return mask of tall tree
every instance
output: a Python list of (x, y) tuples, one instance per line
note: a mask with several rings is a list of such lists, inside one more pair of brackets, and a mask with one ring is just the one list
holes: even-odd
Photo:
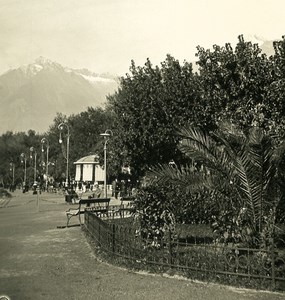
[(101, 153), (103, 148), (100, 142), (104, 139), (99, 135), (107, 129), (112, 129), (113, 125), (112, 114), (106, 110), (104, 110), (101, 108), (96, 108), (88, 107), (86, 111), (80, 113), (75, 115), (71, 115), (68, 119), (69, 124), (70, 124), (73, 142), (72, 157), (75, 160), (87, 155), (97, 153), (97, 154)]
[(27, 177), (28, 181), (33, 182), (34, 176), (33, 163), (30, 159), (30, 147), (35, 147), (39, 155), (37, 163), (38, 174), (39, 176), (41, 171), (40, 168), (41, 163), (40, 150), (40, 142), (41, 136), (37, 134), (34, 130), (29, 130), (28, 133), (21, 132), (15, 133), (11, 132), (7, 132), (0, 137), (0, 175), (3, 182), (7, 184), (12, 182), (12, 170), (14, 167), (14, 180), (15, 184), (19, 184), (23, 182), (24, 175), (23, 172), (23, 165), (21, 165), (21, 161), (20, 156), (23, 152), (27, 161)]
[(199, 75), (200, 99), (200, 114), (198, 111), (198, 125), (202, 126), (210, 130), (216, 128), (218, 122), (223, 118), (230, 119), (239, 124), (244, 128), (254, 125), (258, 125), (266, 128), (270, 127), (267, 121), (271, 118), (270, 110), (272, 109), (272, 104), (267, 99), (267, 93), (268, 87), (272, 82), (272, 64), (261, 50), (258, 45), (250, 42), (245, 42), (241, 34), (238, 38), (238, 42), (234, 51), (230, 44), (226, 44), (223, 48), (215, 44), (212, 51), (199, 47), (197, 53), (200, 76)]
[(179, 62), (169, 55), (163, 64), (162, 62), (161, 68), (153, 66), (148, 59), (143, 67), (137, 67), (133, 61), (130, 70), (131, 74), (127, 74), (126, 78), (121, 78), (121, 83), (118, 92), (108, 98), (110, 107), (114, 110), (116, 118), (115, 122), (117, 143), (117, 155), (123, 163), (131, 166), (133, 173), (137, 176), (142, 176), (149, 166), (156, 162), (168, 162), (175, 157), (180, 157), (176, 145), (178, 141), (174, 134), (175, 128), (191, 121), (192, 117), (192, 109), (195, 105), (195, 90), (194, 75), (192, 71), (192, 65), (187, 63), (181, 66)]
[(272, 71), (266, 75), (271, 77), (272, 79), (270, 84), (267, 88), (267, 99), (266, 108), (270, 110), (270, 115), (271, 123), (280, 137), (284, 137), (285, 133), (285, 123), (284, 119), (285, 111), (285, 58), (285, 36), (283, 36), (282, 40), (273, 42), (275, 54), (270, 58), (270, 62), (272, 66)]

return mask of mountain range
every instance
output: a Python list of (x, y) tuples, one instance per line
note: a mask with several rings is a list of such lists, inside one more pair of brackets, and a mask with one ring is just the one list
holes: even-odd
[(45, 132), (52, 123), (57, 112), (67, 115), (79, 113), (86, 110), (88, 106), (97, 107), (103, 106), (106, 102), (106, 96), (115, 92), (118, 87), (118, 80), (115, 75), (107, 74), (97, 74), (85, 69), (72, 69), (61, 65), (45, 58), (40, 57), (33, 63), (10, 70), (0, 76), (0, 101), (1, 105), (0, 116), (0, 134), (9, 131), (18, 132), (32, 130), (41, 133)]

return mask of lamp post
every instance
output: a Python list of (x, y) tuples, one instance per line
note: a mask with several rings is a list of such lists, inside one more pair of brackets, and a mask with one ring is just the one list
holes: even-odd
[(62, 142), (63, 142), (61, 133), (63, 130), (65, 126), (67, 130), (67, 138), (66, 155), (63, 151), (64, 158), (66, 159), (66, 187), (68, 187), (69, 167), (69, 143), (70, 135), (69, 126), (65, 123), (60, 123), (58, 126), (58, 128), (60, 131), (59, 143), (62, 144)]
[(100, 136), (103, 136), (105, 141), (104, 144), (104, 197), (107, 198), (107, 143), (109, 139), (110, 136), (113, 135), (112, 131), (108, 129), (105, 132), (100, 134)]
[(37, 211), (39, 212), (39, 186), (37, 184), (37, 153), (35, 148), (34, 147), (30, 147), (30, 158), (32, 159), (34, 155), (34, 179), (33, 190), (33, 194), (37, 194), (37, 199), (36, 203), (37, 207)]
[(23, 187), (25, 191), (26, 181), (26, 165), (27, 159), (25, 154), (23, 153), (21, 153), (20, 157), (22, 165), (24, 162), (24, 174)]
[(36, 167), (37, 161), (37, 153), (34, 147), (30, 147), (30, 157), (32, 160), (34, 155), (34, 185), (37, 185), (37, 175), (36, 177), (37, 171), (37, 165)]
[(14, 191), (14, 186), (15, 172), (15, 166), (14, 162), (10, 162), (10, 170), (12, 173), (12, 184), (11, 191)]
[(41, 140), (42, 148), (42, 152), (44, 152), (44, 143), (46, 146), (47, 151), (46, 154), (46, 192), (48, 189), (48, 173), (49, 157), (49, 142), (46, 138), (42, 138)]

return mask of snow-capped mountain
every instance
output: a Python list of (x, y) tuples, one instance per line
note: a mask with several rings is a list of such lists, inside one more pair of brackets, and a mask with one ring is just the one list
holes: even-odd
[[(41, 56), (40, 56), (32, 63), (27, 65), (23, 65), (18, 68), (21, 71), (26, 75), (29, 77), (32, 77), (36, 75), (43, 70), (52, 69), (59, 69), (64, 70), (64, 68), (59, 64), (43, 57)], [(8, 71), (9, 72), (13, 70)]]
[(51, 124), (57, 112), (69, 115), (73, 113), (78, 113), (85, 110), (90, 106), (94, 107), (103, 106), (106, 101), (106, 96), (115, 92), (118, 87), (118, 82), (115, 76), (104, 74), (100, 75), (92, 72), (86, 69), (77, 70), (66, 67), (40, 56), (35, 62), (9, 71), (0, 76), (0, 97), (1, 105), (0, 116), (1, 120), (0, 127), (0, 134), (8, 130), (15, 131), (25, 131), (32, 129), (38, 132), (45, 132)]
[(104, 83), (113, 83), (117, 80), (116, 76), (106, 73), (102, 74), (98, 74), (90, 71), (87, 69), (73, 69), (68, 67), (64, 67), (57, 63), (43, 57), (40, 57), (36, 59), (34, 63), (26, 65), (21, 66), (19, 69), (25, 74), (29, 77), (35, 76), (36, 75), (43, 70), (52, 69), (57, 69), (62, 70), (68, 73), (73, 73), (81, 76), (89, 82), (93, 84), (96, 84), (97, 82)]
[(95, 84), (99, 82), (109, 84), (107, 83), (112, 83), (118, 79), (114, 76), (110, 74), (97, 74), (90, 71), (86, 69), (72, 69), (66, 68), (65, 70), (68, 72), (73, 72), (81, 76), (88, 81), (93, 84)]

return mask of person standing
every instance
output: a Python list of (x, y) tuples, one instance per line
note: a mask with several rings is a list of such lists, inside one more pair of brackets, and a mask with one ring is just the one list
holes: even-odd
[(97, 182), (94, 186), (93, 191), (93, 197), (96, 198), (100, 198), (102, 190), (100, 188)]
[(112, 183), (112, 197), (115, 197), (116, 200), (118, 197), (119, 192), (120, 188), (120, 182), (119, 184), (118, 179), (115, 179)]

